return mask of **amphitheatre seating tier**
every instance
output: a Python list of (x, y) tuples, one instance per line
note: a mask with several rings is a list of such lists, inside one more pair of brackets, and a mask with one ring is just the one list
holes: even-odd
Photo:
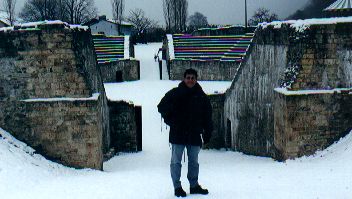
[(234, 35), (212, 36), (193, 36), (189, 34), (173, 34), (173, 41), (175, 57), (176, 60), (183, 60), (206, 61), (230, 61), (241, 62), (244, 58), (247, 52), (248, 48), (252, 41), (254, 34), (252, 33), (247, 33), (243, 35)]
[(106, 36), (102, 34), (96, 34), (94, 35), (93, 36), (93, 40), (98, 64), (101, 64), (113, 62), (123, 59), (124, 59), (124, 47), (125, 37), (123, 36)]

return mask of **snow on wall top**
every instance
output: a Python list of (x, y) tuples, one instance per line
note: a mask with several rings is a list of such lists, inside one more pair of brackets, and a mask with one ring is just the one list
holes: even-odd
[(31, 22), (27, 23), (17, 24), (15, 26), (9, 27), (0, 28), (0, 32), (4, 32), (18, 30), (24, 29), (22, 30), (31, 29), (37, 29), (39, 25), (58, 25), (62, 24), (64, 25), (66, 29), (75, 29), (87, 31), (90, 28), (87, 26), (75, 25), (71, 25), (65, 22), (63, 22), (59, 20), (55, 20), (51, 21), (45, 20), (46, 21)]
[(57, 98), (42, 98), (28, 99), (22, 100), (20, 101), (27, 102), (48, 102), (71, 101), (97, 101), (100, 95), (100, 93), (94, 93), (93, 92), (92, 97), (86, 98), (69, 98), (65, 97)]
[(352, 89), (350, 88), (339, 88), (327, 90), (301, 90), (295, 91), (287, 90), (287, 88), (275, 88), (274, 90), (279, 93), (283, 94), (284, 95), (306, 95), (323, 94), (330, 94), (339, 93), (339, 94), (343, 92), (350, 94), (352, 94)]
[(336, 18), (317, 18), (302, 20), (296, 20), (278, 21), (274, 21), (269, 23), (265, 22), (258, 24), (258, 27), (260, 27), (264, 29), (270, 26), (274, 26), (274, 29), (279, 29), (281, 28), (283, 24), (289, 25), (290, 27), (295, 29), (298, 32), (302, 32), (309, 28), (310, 26), (315, 25), (333, 24), (344, 23), (352, 23), (352, 17), (340, 17)]
[(171, 34), (167, 34), (168, 45), (169, 53), (170, 60), (175, 59), (174, 47), (173, 40), (173, 36)]
[(124, 59), (128, 60), (130, 57), (130, 53), (129, 55), (130, 49), (130, 42), (129, 44), (130, 40), (130, 35), (129, 37), (128, 35), (124, 37)]
[(352, 0), (338, 0), (325, 9), (323, 10), (326, 11), (334, 11), (339, 10), (352, 9)]

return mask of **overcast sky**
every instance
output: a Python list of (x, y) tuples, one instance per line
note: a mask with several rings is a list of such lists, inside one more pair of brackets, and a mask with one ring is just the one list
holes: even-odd
[[(245, 0), (188, 0), (189, 4), (189, 15), (190, 15), (197, 11), (202, 13), (208, 17), (208, 22), (211, 24), (244, 24), (244, 4)], [(260, 7), (265, 7), (278, 14), (281, 19), (283, 19), (304, 6), (309, 0), (247, 0), (248, 14), (249, 18), (252, 16), (255, 10)], [(162, 4), (162, 0), (125, 0), (126, 4), (125, 15), (128, 15), (130, 9), (140, 8), (144, 10), (147, 16), (159, 22), (161, 26), (164, 22)], [(111, 0), (95, 0), (99, 15), (107, 15), (110, 19), (112, 15), (111, 4)], [(19, 10), (23, 7), (25, 0), (17, 0), (17, 10)]]

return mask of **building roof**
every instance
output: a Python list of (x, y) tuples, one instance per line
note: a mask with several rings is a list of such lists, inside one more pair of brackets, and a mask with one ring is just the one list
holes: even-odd
[(347, 10), (351, 10), (352, 8), (352, 0), (338, 0), (325, 9), (323, 10), (326, 11), (332, 11)]
[(11, 23), (7, 20), (7, 14), (5, 12), (1, 11), (0, 12), (0, 22), (4, 23), (5, 25), (10, 26)]
[(130, 23), (125, 21), (121, 21), (121, 23), (120, 23), (116, 20), (110, 19), (105, 20), (116, 24), (118, 24), (128, 26), (134, 26)]
[[(100, 16), (96, 18), (94, 18), (84, 24), (85, 25), (86, 25), (90, 26), (100, 22), (101, 21), (105, 21), (116, 25), (120, 24), (115, 20), (111, 19), (107, 19), (105, 15), (101, 16)], [(123, 21), (122, 21), (120, 25), (128, 26), (132, 26), (133, 25), (127, 22)]]

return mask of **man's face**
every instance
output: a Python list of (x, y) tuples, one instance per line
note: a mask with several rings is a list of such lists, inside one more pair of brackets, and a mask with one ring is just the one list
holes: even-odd
[(196, 83), (197, 83), (197, 79), (196, 79), (195, 75), (191, 74), (186, 74), (186, 78), (185, 76), (184, 81), (187, 87), (189, 88), (193, 88)]

